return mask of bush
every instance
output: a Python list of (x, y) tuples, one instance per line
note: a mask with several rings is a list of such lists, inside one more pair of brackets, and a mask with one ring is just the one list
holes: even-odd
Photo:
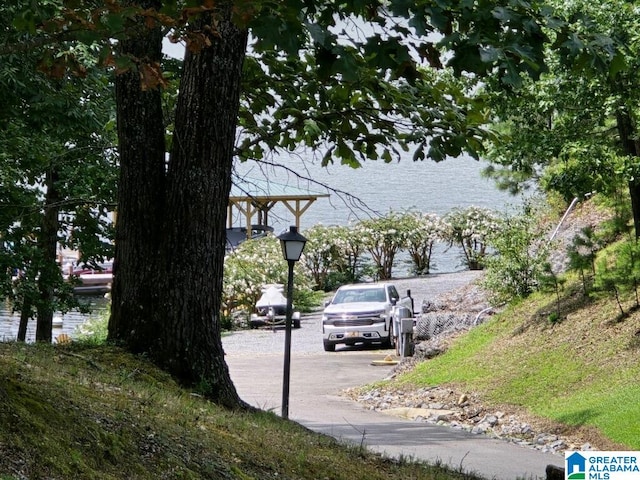
[[(280, 245), (278, 239), (273, 235), (268, 236), (243, 242), (225, 258), (225, 265), (223, 295), (224, 314), (228, 315), (240, 310), (251, 312), (262, 293), (262, 286), (269, 284), (281, 284), (286, 286), (288, 274), (288, 263), (283, 259)], [(313, 295), (313, 282), (303, 260), (295, 264), (295, 280), (293, 298), (296, 308), (313, 303), (306, 298)]]
[(108, 322), (111, 310), (107, 309), (96, 315), (92, 316), (76, 328), (76, 336), (77, 340), (83, 343), (94, 345), (102, 345), (106, 343), (108, 334)]
[(621, 293), (632, 293), (635, 301), (635, 309), (640, 308), (640, 297), (638, 291), (640, 283), (640, 246), (637, 239), (633, 238), (617, 244), (608, 249), (602, 256), (597, 263), (594, 285), (597, 290), (610, 293), (614, 296), (622, 317), (626, 316), (627, 312), (623, 309)]
[(396, 254), (404, 246), (406, 239), (406, 232), (402, 230), (401, 215), (393, 211), (384, 216), (373, 219), (363, 220), (356, 226), (356, 230), (359, 240), (364, 246), (369, 253), (376, 267), (375, 278), (382, 280), (391, 279)]
[(456, 245), (460, 246), (463, 252), (463, 265), (472, 270), (478, 270), (483, 269), (487, 250), (487, 236), (499, 229), (498, 215), (491, 210), (475, 206), (471, 206), (464, 209), (454, 209), (443, 218), (444, 227), (443, 234), (445, 240), (449, 242), (450, 246)]
[(304, 252), (304, 262), (314, 281), (316, 289), (324, 289), (326, 284), (329, 273), (336, 263), (339, 255), (338, 249), (333, 241), (336, 236), (335, 229), (319, 224), (304, 232), (307, 241)]
[(573, 270), (578, 272), (582, 281), (583, 290), (584, 296), (588, 295), (593, 278), (595, 275), (595, 263), (597, 254), (601, 247), (599, 240), (593, 227), (588, 226), (581, 229), (580, 233), (573, 238), (572, 242), (567, 251), (569, 259), (569, 267)]
[(486, 273), (483, 285), (490, 293), (491, 303), (495, 305), (504, 303), (516, 298), (522, 298), (526, 297), (537, 289), (540, 282), (540, 277), (545, 274), (545, 267), (549, 249), (549, 245), (545, 235), (539, 228), (537, 218), (530, 206), (525, 206), (522, 214), (515, 216), (505, 215), (499, 223), (500, 227), (495, 229), (488, 238), (491, 247), (495, 250), (495, 254), (485, 259)]
[(541, 180), (541, 185), (545, 191), (554, 191), (560, 193), (568, 203), (576, 197), (582, 198), (587, 194), (594, 192), (611, 192), (621, 182), (622, 178), (618, 173), (616, 166), (620, 164), (619, 158), (605, 146), (598, 145), (567, 144), (560, 155), (560, 160), (546, 169)]
[(420, 275), (429, 274), (431, 267), (431, 258), (433, 247), (436, 241), (442, 239), (444, 232), (444, 224), (441, 218), (437, 215), (433, 213), (425, 213), (413, 211), (406, 213), (399, 218), (400, 224), (399, 229), (403, 231), (405, 240), (403, 245), (411, 259), (413, 273)]

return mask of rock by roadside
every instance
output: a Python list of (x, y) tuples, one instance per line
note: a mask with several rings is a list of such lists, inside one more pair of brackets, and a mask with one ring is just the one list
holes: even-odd
[(414, 390), (408, 390), (395, 386), (387, 386), (373, 389), (351, 388), (343, 393), (353, 400), (365, 405), (368, 409), (413, 420), (446, 426), (480, 435), (487, 435), (526, 447), (536, 449), (546, 453), (563, 454), (565, 450), (590, 450), (596, 447), (579, 436), (571, 436), (544, 429), (541, 424), (521, 413), (513, 410), (485, 406), (475, 393), (461, 393), (446, 387), (431, 387)]

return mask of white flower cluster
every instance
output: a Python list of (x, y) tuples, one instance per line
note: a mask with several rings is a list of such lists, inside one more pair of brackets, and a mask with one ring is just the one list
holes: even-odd
[(412, 260), (414, 273), (423, 274), (429, 273), (431, 265), (431, 254), (435, 243), (443, 239), (445, 229), (445, 225), (441, 217), (434, 213), (425, 213), (412, 211), (405, 214), (402, 218), (402, 228), (405, 232), (405, 241), (404, 246)]
[[(275, 236), (269, 235), (264, 237), (243, 242), (232, 252), (226, 256), (224, 270), (224, 294), (223, 303), (226, 310), (230, 312), (240, 309), (250, 311), (254, 308), (255, 303), (261, 295), (263, 286), (269, 284), (286, 284), (288, 273), (287, 264), (282, 255), (280, 244)], [(297, 262), (295, 288), (299, 290), (310, 289), (310, 279), (303, 262)]]
[[(435, 214), (416, 211), (397, 212), (391, 211), (386, 215), (361, 221), (349, 226), (327, 226), (319, 224), (303, 232), (307, 242), (301, 261), (296, 263), (296, 277), (295, 288), (299, 291), (324, 288), (330, 275), (335, 273), (342, 274), (346, 278), (357, 278), (364, 253), (369, 255), (378, 278), (391, 278), (396, 254), (401, 250), (406, 251), (411, 259), (413, 270), (418, 274), (429, 273), (432, 249), (436, 241), (444, 241), (462, 248), (466, 265), (470, 268), (481, 268), (486, 251), (487, 235), (499, 229), (499, 216), (490, 210), (478, 207), (452, 210), (444, 219)], [(287, 265), (283, 258), (278, 239), (272, 235), (262, 238), (244, 242), (226, 257), (224, 281), (224, 305), (229, 312), (238, 309), (252, 309), (260, 295), (265, 284), (285, 284), (287, 279)]]
[(444, 238), (451, 245), (457, 245), (462, 248), (465, 258), (466, 265), (470, 268), (481, 268), (483, 260), (486, 254), (488, 236), (500, 229), (500, 218), (493, 210), (475, 206), (471, 206), (464, 209), (455, 209), (450, 212), (444, 217), (443, 221), (445, 225), (444, 232)]

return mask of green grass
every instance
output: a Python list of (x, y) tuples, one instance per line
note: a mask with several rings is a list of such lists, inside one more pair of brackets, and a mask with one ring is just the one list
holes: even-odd
[(401, 384), (417, 387), (448, 384), (464, 390), (477, 391), (490, 404), (515, 406), (535, 415), (569, 427), (593, 427), (613, 443), (628, 449), (640, 449), (640, 386), (637, 381), (640, 376), (639, 352), (637, 336), (640, 331), (640, 316), (636, 312), (620, 323), (611, 304), (612, 300), (607, 298), (592, 302), (575, 302), (573, 310), (560, 322), (551, 325), (547, 319), (548, 302), (544, 295), (534, 295), (529, 300), (513, 306), (487, 323), (458, 338), (443, 355), (422, 363), (396, 380)]
[(472, 385), (480, 385), (491, 372), (490, 362), (483, 358), (485, 349), (491, 344), (499, 333), (499, 329), (494, 328), (500, 324), (484, 324), (472, 330), (467, 334), (459, 338), (446, 353), (427, 362), (420, 363), (410, 372), (400, 377), (399, 382), (420, 385), (437, 385), (447, 383), (466, 383)]
[(64, 346), (9, 344), (0, 344), (0, 479), (61, 479), (350, 479), (472, 479), (477, 477), (415, 462), (391, 460), (354, 446), (348, 446), (267, 412), (242, 412), (223, 409), (180, 387), (167, 375), (142, 358), (130, 355), (116, 348), (76, 343)]
[[(593, 384), (586, 388), (580, 389), (565, 397), (551, 400), (549, 405), (538, 409), (539, 413), (560, 422), (572, 425), (585, 425), (594, 426), (608, 437), (629, 447), (636, 450), (640, 449), (640, 409), (637, 404), (640, 397), (640, 387), (634, 379), (614, 378), (609, 379), (601, 378), (597, 384)], [(639, 372), (635, 371), (636, 379)]]

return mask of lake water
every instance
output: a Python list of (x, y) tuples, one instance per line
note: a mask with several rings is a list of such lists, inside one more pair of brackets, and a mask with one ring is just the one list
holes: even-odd
[[(92, 314), (84, 314), (77, 311), (72, 311), (62, 315), (58, 313), (54, 316), (54, 320), (57, 318), (62, 320), (62, 325), (53, 327), (53, 341), (55, 342), (57, 337), (63, 333), (72, 337), (77, 336), (77, 328), (93, 316), (100, 316), (108, 306), (108, 301), (103, 297), (82, 296), (80, 301), (91, 305), (93, 312)], [(10, 306), (4, 303), (0, 303), (0, 341), (16, 341), (20, 317), (19, 313), (12, 316)], [(27, 342), (35, 342), (36, 324), (35, 319), (31, 319), (28, 324), (26, 339)]]
[[(306, 178), (301, 178), (288, 170), (269, 166), (260, 168), (253, 162), (237, 165), (236, 171), (253, 178), (268, 178), (269, 181), (317, 192), (330, 194), (330, 198), (318, 198), (301, 217), (301, 231), (319, 223), (326, 225), (348, 225), (352, 222), (378, 214), (411, 209), (443, 216), (453, 209), (474, 206), (483, 207), (501, 211), (514, 210), (523, 200), (498, 190), (490, 179), (482, 177), (481, 172), (487, 164), (468, 157), (450, 159), (437, 163), (430, 161), (413, 162), (408, 155), (399, 161), (387, 164), (380, 161), (366, 161), (361, 168), (355, 169), (340, 165), (331, 165), (325, 168), (311, 158), (296, 157), (281, 163)], [(432, 269), (434, 273), (448, 273), (461, 270), (461, 250), (438, 242), (434, 248)], [(277, 233), (283, 231), (296, 222), (294, 216), (283, 206), (276, 206), (270, 213), (269, 221)], [(393, 276), (405, 276), (408, 272), (401, 256)], [(235, 225), (243, 225), (244, 218), (236, 218)]]

